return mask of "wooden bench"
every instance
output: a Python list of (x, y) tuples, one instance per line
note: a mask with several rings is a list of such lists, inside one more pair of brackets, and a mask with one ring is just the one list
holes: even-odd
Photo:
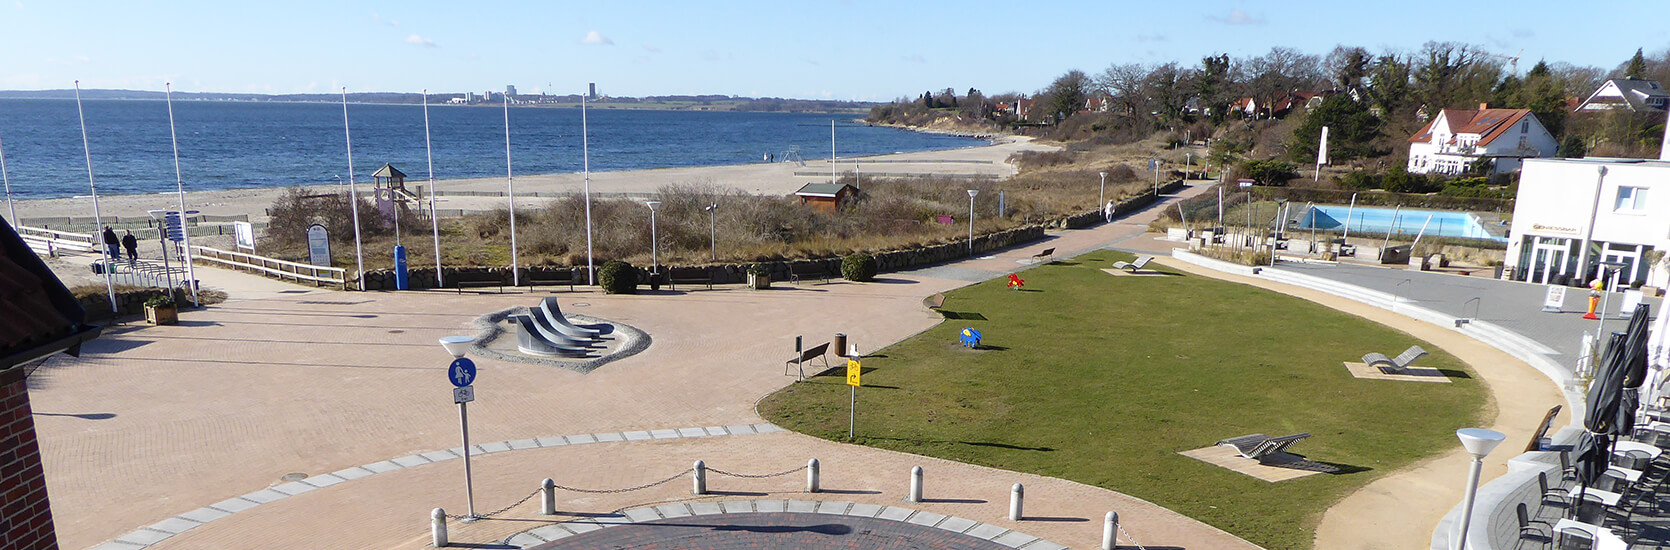
[(686, 268), (682, 269), (672, 268), (666, 272), (670, 288), (676, 291), (679, 284), (691, 285), (705, 285), (710, 291), (712, 288), (712, 275), (710, 270), (705, 268)]
[(802, 277), (815, 278), (821, 279), (822, 283), (828, 283), (830, 278), (829, 271), (823, 267), (822, 263), (797, 263), (791, 265), (790, 282), (797, 285)]
[(946, 298), (945, 293), (936, 293), (923, 300), (924, 306), (932, 310), (936, 310), (941, 309)]
[(504, 285), (502, 278), (497, 273), (485, 272), (467, 271), (465, 272), (457, 272), (450, 275), (450, 279), (460, 294), (465, 287), (483, 287), (496, 286), (502, 294)]
[(521, 283), (530, 289), (541, 284), (554, 286), (564, 284), (570, 287), (570, 291), (574, 290), (573, 269), (563, 269), (561, 270), (528, 270), (521, 275)]
[(785, 375), (789, 374), (789, 367), (792, 365), (799, 368), (799, 376), (804, 379), (804, 363), (813, 359), (817, 359), (822, 360), (825, 370), (831, 368), (825, 356), (830, 345), (831, 344), (827, 342), (822, 344), (806, 349), (796, 356), (785, 362)]
[(1048, 248), (1032, 256), (1033, 263), (1046, 263), (1045, 258), (1053, 259), (1054, 248)]

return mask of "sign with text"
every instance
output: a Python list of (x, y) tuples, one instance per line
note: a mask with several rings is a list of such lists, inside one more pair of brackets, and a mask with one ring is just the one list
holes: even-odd
[(253, 227), (249, 222), (238, 221), (234, 223), (236, 245), (238, 248), (250, 250), (253, 254), (255, 250), (255, 241)]
[(861, 365), (858, 360), (850, 359), (847, 361), (846, 374), (847, 385), (855, 387), (861, 386)]
[(1641, 303), (1643, 296), (1643, 292), (1639, 290), (1626, 290), (1623, 294), (1623, 299), (1620, 301), (1618, 315), (1621, 317), (1628, 317), (1632, 316), (1635, 309)]
[(309, 255), (309, 264), (328, 268), (332, 265), (328, 236), (328, 230), (322, 224), (314, 224), (307, 229), (307, 240)]
[(1562, 311), (1565, 295), (1566, 287), (1558, 285), (1548, 285), (1547, 292), (1542, 309), (1545, 312), (1553, 312), (1557, 313)]

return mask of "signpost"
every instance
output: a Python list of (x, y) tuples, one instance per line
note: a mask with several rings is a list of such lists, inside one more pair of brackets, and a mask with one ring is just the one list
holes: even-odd
[(332, 264), (327, 228), (321, 224), (313, 224), (307, 230), (307, 239), (310, 264), (329, 268)]
[(473, 382), (477, 373), (475, 364), (467, 358), (457, 357), (447, 369), (449, 380), (455, 387), (453, 394), (455, 402), (459, 407), (463, 447), (463, 454), (466, 482), (466, 491), (468, 515), (471, 519), (476, 517), (473, 501), (473, 483), (471, 471), (469, 434), (467, 420), (467, 403), (474, 400)]
[(1566, 287), (1558, 285), (1548, 285), (1547, 291), (1542, 309), (1543, 312), (1560, 313), (1562, 310)]
[(251, 223), (243, 221), (234, 222), (236, 246), (241, 249), (247, 249), (252, 254), (256, 253), (255, 241), (253, 229)]
[(849, 387), (850, 398), (849, 419), (849, 441), (853, 440), (854, 436), (856, 401), (856, 388), (861, 386), (861, 363), (855, 359), (848, 359), (846, 370), (846, 382)]

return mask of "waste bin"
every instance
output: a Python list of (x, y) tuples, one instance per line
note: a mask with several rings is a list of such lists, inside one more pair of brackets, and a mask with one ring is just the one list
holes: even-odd
[(100, 263), (95, 262), (95, 263), (89, 265), (90, 268), (93, 274), (98, 275), (102, 275), (104, 272), (103, 265)]
[(832, 346), (835, 350), (838, 357), (847, 357), (847, 336), (843, 333), (836, 333), (833, 339)]

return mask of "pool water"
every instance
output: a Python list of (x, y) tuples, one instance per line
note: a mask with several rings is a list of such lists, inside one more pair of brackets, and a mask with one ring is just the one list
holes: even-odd
[(1495, 236), (1488, 232), (1475, 215), (1464, 212), (1405, 209), (1400, 210), (1380, 208), (1315, 205), (1299, 219), (1297, 229), (1343, 230), (1349, 216), (1350, 231), (1377, 234), (1390, 233), (1396, 235), (1412, 237), (1420, 233), (1425, 224), (1424, 235), (1492, 240), (1506, 243), (1506, 236)]

